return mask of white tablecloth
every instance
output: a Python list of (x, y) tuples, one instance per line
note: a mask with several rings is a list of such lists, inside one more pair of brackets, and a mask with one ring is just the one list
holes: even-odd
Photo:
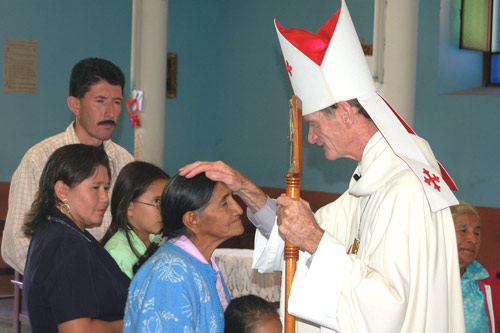
[(270, 302), (279, 302), (280, 298), (280, 290), (281, 272), (277, 272), (268, 274), (262, 274), (252, 268), (252, 263), (253, 249), (216, 249), (213, 254), (215, 261), (219, 268), (223, 276), (229, 290), (232, 299), (249, 294), (253, 294), (261, 297)]

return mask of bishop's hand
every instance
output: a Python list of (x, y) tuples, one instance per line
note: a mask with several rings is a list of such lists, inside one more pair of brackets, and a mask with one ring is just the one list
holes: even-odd
[(206, 161), (198, 161), (185, 166), (179, 170), (179, 175), (189, 178), (193, 177), (200, 173), (205, 172), (206, 177), (214, 181), (219, 181), (224, 183), (235, 195), (239, 196), (254, 213), (264, 206), (267, 200), (266, 194), (253, 182), (238, 171), (221, 161), (212, 162)]
[(318, 225), (310, 208), (309, 203), (302, 199), (298, 200), (293, 199), (283, 194), (277, 199), (278, 208), (277, 209), (277, 222), (280, 234), (293, 245), (312, 254), (316, 251), (324, 232)]

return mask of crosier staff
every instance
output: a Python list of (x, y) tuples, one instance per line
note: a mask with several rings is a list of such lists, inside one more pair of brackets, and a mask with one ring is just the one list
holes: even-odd
[[(302, 176), (302, 104), (300, 99), (296, 96), (292, 96), (290, 103), (289, 131), (290, 153), (289, 169), (286, 175), (286, 195), (291, 198), (299, 200), (300, 196), (300, 179)], [(296, 264), (298, 257), (298, 248), (287, 241), (285, 241), (284, 257), (285, 261), (285, 323), (285, 333), (295, 333), (295, 317), (288, 313), (288, 301), (293, 280), (296, 269)]]

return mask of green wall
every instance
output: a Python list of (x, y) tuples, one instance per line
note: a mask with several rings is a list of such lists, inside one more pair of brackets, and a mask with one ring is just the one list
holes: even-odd
[[(500, 124), (500, 95), (446, 95), (445, 93), (473, 88), (480, 84), (477, 71), (468, 67), (476, 68), (482, 64), (477, 58), (482, 56), (469, 50), (458, 50), (457, 0), (442, 0), (441, 4), (437, 1), (420, 1), (419, 26), (415, 127), (417, 132), (431, 143), (435, 154), (449, 172), (459, 187), (457, 197), (474, 205), (500, 207), (500, 178), (494, 172), (500, 169), (500, 162), (498, 128)], [(443, 27), (440, 31), (440, 10), (450, 12), (450, 16), (443, 17)]]
[[(112, 1), (82, 0), (64, 1), (0, 0), (0, 51), (1, 81), (3, 86), (4, 42), (6, 38), (38, 40), (38, 91), (35, 95), (17, 94), (7, 94), (0, 90), (0, 112), (2, 119), (0, 123), (0, 155), (2, 159), (0, 166), (0, 181), (8, 181), (28, 148), (45, 138), (63, 131), (74, 117), (65, 103), (68, 96), (70, 72), (74, 64), (85, 57), (94, 56), (110, 59), (124, 71), (128, 80), (130, 69), (130, 57), (131, 5), (126, 1)], [(130, 150), (133, 146), (133, 132), (122, 113), (121, 121), (114, 135), (115, 140)], [(128, 83), (124, 91), (129, 92)]]
[[(263, 186), (283, 187), (288, 157), (287, 129), (288, 99), (292, 94), (273, 24), (274, 17), (285, 27), (298, 27), (315, 31), (340, 7), (340, 0), (301, 1), (297, 0), (169, 0), (168, 51), (178, 53), (178, 99), (167, 99), (166, 115), (165, 170), (173, 175), (180, 166), (195, 160), (224, 160)], [(94, 0), (52, 1), (0, 0), (0, 65), (3, 66), (3, 39), (8, 38), (35, 39), (39, 44), (39, 89), (36, 95), (5, 94), (0, 90), (0, 106), (3, 120), (0, 124), (1, 154), (0, 181), (8, 181), (25, 151), (38, 141), (63, 130), (73, 117), (66, 105), (67, 87), (71, 67), (80, 59), (89, 56), (105, 57), (117, 63), (129, 79), (130, 57), (131, 1), (117, 0), (100, 1)], [(441, 95), (475, 81), (472, 72), (465, 69), (457, 56), (442, 57), (455, 52), (453, 22), (449, 22), (452, 33), (440, 33), (440, 2), (436, 1), (420, 1), (419, 20), (415, 130), (430, 142), (436, 155), (454, 178), (461, 190), (457, 196), (477, 205), (500, 207), (500, 178), (490, 172), (500, 167), (496, 129), (500, 121), (499, 96), (461, 96)], [(303, 189), (340, 192), (345, 189), (356, 163), (347, 159), (331, 162), (324, 160), (322, 149), (307, 144), (305, 137)], [(359, 35), (371, 43), (373, 20), (373, 1), (348, 0), (348, 5)], [(124, 111), (114, 140), (129, 150), (133, 150), (133, 131)], [(453, 6), (450, 0), (443, 0), (443, 6)]]

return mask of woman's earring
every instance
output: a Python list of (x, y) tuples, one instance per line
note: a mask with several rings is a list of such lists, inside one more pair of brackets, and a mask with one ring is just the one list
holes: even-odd
[(66, 198), (62, 200), (62, 203), (59, 208), (61, 212), (67, 215), (70, 213), (70, 206), (67, 202), (67, 200)]

